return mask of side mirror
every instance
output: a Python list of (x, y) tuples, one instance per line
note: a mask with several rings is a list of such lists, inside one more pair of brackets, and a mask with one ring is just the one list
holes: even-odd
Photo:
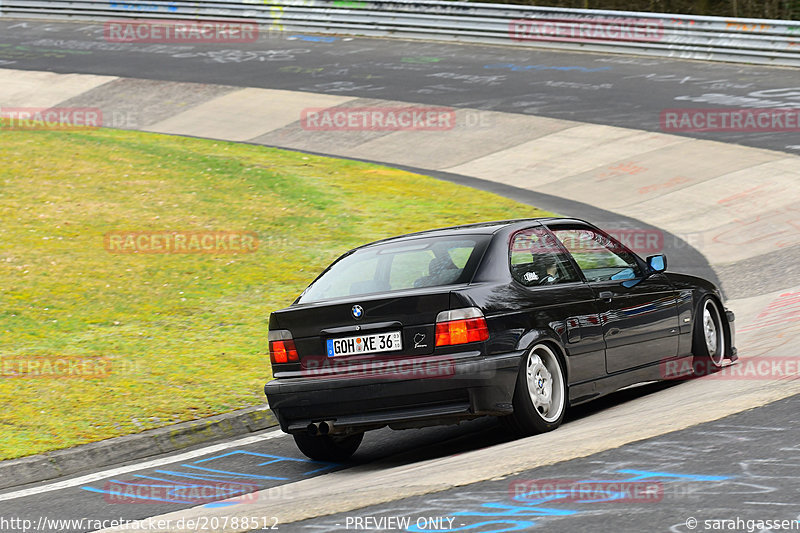
[(667, 260), (665, 255), (655, 255), (647, 257), (646, 261), (650, 270), (653, 272), (664, 272), (667, 267)]
[(630, 280), (635, 278), (635, 271), (631, 268), (626, 268), (609, 278), (612, 280)]

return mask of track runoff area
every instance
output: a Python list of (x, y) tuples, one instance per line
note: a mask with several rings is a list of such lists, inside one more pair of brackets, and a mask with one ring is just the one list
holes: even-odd
[[(381, 430), (369, 435), (352, 464), (314, 463), (297, 452), (291, 440), (277, 430), (31, 486), (10, 488), (0, 494), (0, 530), (83, 531), (115, 529), (113, 521), (152, 530), (179, 531), (310, 530), (511, 531), (545, 527), (570, 531), (599, 526), (622, 530), (704, 531), (797, 528), (798, 511), (792, 497), (798, 452), (793, 435), (797, 408), (792, 381), (763, 379), (657, 384), (624, 391), (573, 411), (564, 427), (551, 434), (515, 441), (488, 418), (457, 426), (400, 432)], [(208, 99), (224, 94), (218, 87), (231, 85), (357, 99), (378, 99), (514, 114), (656, 132), (681, 126), (681, 117), (661, 113), (679, 106), (754, 106), (797, 107), (796, 70), (748, 66), (453, 45), (296, 35), (255, 42), (177, 50), (172, 47), (103, 46), (102, 25), (11, 21), (0, 20), (0, 59), (8, 69), (107, 76), (113, 84), (120, 77), (170, 81), (187, 94), (185, 83), (208, 93)], [(739, 344), (743, 361), (751, 354), (762, 356), (763, 328), (790, 323), (797, 311), (790, 302), (792, 290), (779, 275), (767, 270), (750, 292), (735, 294), (735, 272), (722, 276), (723, 286), (740, 298), (737, 325), (746, 333)], [(700, 127), (691, 119), (692, 129), (669, 132), (700, 139), (782, 151), (791, 162), (797, 137), (771, 123), (753, 132)], [(537, 206), (622, 224), (630, 220), (609, 210), (600, 212), (562, 198), (541, 196)], [(249, 489), (229, 502), (221, 503), (233, 484)], [(301, 133), (309, 137), (325, 116), (318, 113)], [(371, 159), (392, 161), (391, 149), (373, 150)], [(57, 42), (62, 50), (75, 50), (54, 61), (49, 51)], [(331, 143), (320, 142), (306, 148), (334, 154)], [(634, 166), (622, 165), (613, 175), (637, 174)], [(128, 120), (129, 127), (147, 128), (146, 121)], [(129, 486), (145, 487), (143, 494), (125, 493)], [(133, 116), (118, 106), (116, 118)], [(175, 487), (195, 489), (176, 497)], [(474, 180), (470, 183), (490, 188), (494, 185)], [(100, 104), (101, 94), (85, 96)], [(148, 103), (164, 102), (155, 94)], [(452, 171), (442, 178), (459, 179)]]

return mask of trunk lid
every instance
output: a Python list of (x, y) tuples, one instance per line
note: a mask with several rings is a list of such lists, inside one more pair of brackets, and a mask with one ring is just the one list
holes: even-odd
[(435, 346), (435, 321), (439, 312), (449, 309), (450, 301), (450, 291), (458, 287), (448, 286), (435, 291), (429, 288), (375, 295), (368, 295), (293, 306), (273, 313), (271, 323), (272, 329), (286, 329), (292, 333), (301, 361), (307, 358), (329, 358), (330, 347), (329, 340), (350, 339), (399, 331), (403, 348), (371, 353), (335, 356), (337, 360), (351, 359), (362, 360), (366, 357), (418, 356), (432, 354)]

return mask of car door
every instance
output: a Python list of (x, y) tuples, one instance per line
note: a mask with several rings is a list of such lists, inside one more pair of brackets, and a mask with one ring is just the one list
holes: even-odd
[(665, 274), (648, 272), (646, 264), (632, 252), (607, 234), (592, 226), (572, 223), (567, 225), (553, 225), (550, 229), (570, 253), (575, 263), (593, 291), (600, 313), (606, 348), (606, 371), (610, 374), (649, 364), (677, 355), (679, 342), (679, 323), (676, 293)]
[(581, 278), (568, 254), (544, 227), (537, 226), (516, 231), (509, 240), (509, 264), (512, 278), (516, 281), (529, 310), (530, 322), (534, 327), (552, 329), (563, 339), (569, 361), (569, 381), (570, 385), (597, 379), (605, 375), (605, 347), (599, 313), (594, 292)]

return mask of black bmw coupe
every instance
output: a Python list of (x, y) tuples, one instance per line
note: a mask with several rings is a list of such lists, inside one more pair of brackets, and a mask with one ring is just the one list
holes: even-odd
[(451, 423), (487, 415), (498, 416), (517, 434), (526, 435), (553, 430), (562, 422), (567, 406), (583, 403), (633, 384), (715, 371), (727, 359), (735, 360), (733, 313), (724, 308), (720, 292), (709, 280), (666, 272), (666, 256), (655, 255), (642, 259), (610, 235), (581, 219), (543, 218), (474, 224), (415, 233), (371, 243), (347, 252), (326, 269), (289, 307), (272, 313), (269, 322), (269, 347), (274, 379), (266, 384), (265, 393), (283, 431), (292, 434), (301, 451), (314, 460), (343, 460), (356, 452), (365, 431), (386, 426), (399, 429)]

